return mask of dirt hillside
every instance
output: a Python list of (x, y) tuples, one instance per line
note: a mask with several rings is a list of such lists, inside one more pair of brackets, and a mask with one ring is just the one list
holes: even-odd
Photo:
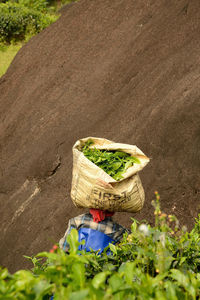
[[(8, 266), (10, 271), (29, 266), (22, 255), (31, 255), (43, 250), (47, 250), (64, 234), (69, 218), (83, 212), (73, 207), (70, 197), (72, 162), (71, 148), (77, 139), (89, 136), (103, 137), (122, 143), (136, 144), (152, 161), (140, 174), (146, 194), (146, 202), (142, 211), (134, 216), (140, 220), (144, 218), (152, 222), (154, 217), (151, 205), (155, 189), (160, 192), (163, 211), (177, 215), (181, 223), (191, 228), (200, 208), (200, 60), (200, 0), (161, 1), (145, 0), (81, 0), (62, 10), (62, 15), (58, 21), (34, 38), (20, 50), (4, 77), (0, 81), (0, 221), (1, 242), (0, 247), (0, 265)], [(129, 227), (131, 214), (117, 214), (116, 219), (122, 224)]]

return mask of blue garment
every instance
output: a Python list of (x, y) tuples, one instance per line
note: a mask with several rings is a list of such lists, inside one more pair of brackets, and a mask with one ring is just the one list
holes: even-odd
[(99, 250), (99, 253), (102, 253), (105, 248), (110, 244), (108, 243), (116, 243), (116, 241), (104, 233), (90, 228), (80, 228), (78, 232), (79, 242), (85, 241), (85, 244), (81, 245), (79, 245), (79, 250), (85, 250), (88, 252), (90, 252), (92, 248), (92, 250), (97, 251)]
[(66, 231), (64, 235), (61, 239), (59, 243), (60, 248), (66, 251), (69, 249), (69, 245), (66, 241), (67, 236), (68, 236), (73, 228), (74, 228), (78, 231), (82, 228), (90, 228), (94, 230), (96, 230), (105, 234), (117, 242), (118, 242), (122, 239), (123, 235), (125, 232), (129, 233), (129, 230), (117, 223), (112, 220), (112, 217), (107, 217), (102, 221), (98, 222), (94, 222), (93, 217), (90, 213), (87, 213), (80, 215), (73, 218), (69, 220), (68, 226)]
[[(85, 242), (85, 244), (79, 246), (78, 250), (85, 250), (88, 252), (90, 252), (92, 248), (92, 250), (97, 251), (99, 250), (99, 253), (102, 253), (105, 248), (111, 243), (115, 244), (117, 241), (113, 239), (109, 236), (102, 232), (89, 228), (80, 228), (78, 231), (78, 241), (81, 242), (84, 240)], [(67, 246), (67, 242), (66, 239), (63, 245), (63, 250), (66, 251)]]

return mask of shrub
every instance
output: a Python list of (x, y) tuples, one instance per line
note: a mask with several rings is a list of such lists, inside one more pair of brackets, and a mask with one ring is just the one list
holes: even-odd
[[(69, 254), (66, 254), (61, 250), (54, 246), (55, 252), (51, 253), (45, 252), (39, 254), (31, 259), (34, 265), (33, 272), (26, 270), (21, 270), (12, 275), (5, 269), (0, 269), (0, 299), (39, 299), (49, 299), (50, 295), (54, 294), (54, 299), (85, 299), (90, 300), (97, 299), (133, 299), (137, 300), (146, 299), (169, 299), (167, 300), (176, 299), (199, 299), (200, 295), (200, 256), (199, 252), (200, 242), (200, 234), (199, 230), (200, 218), (196, 219), (196, 224), (193, 230), (189, 233), (184, 228), (180, 228), (177, 219), (173, 216), (168, 216), (160, 211), (159, 202), (159, 196), (156, 194), (155, 209), (155, 216), (156, 226), (152, 227), (146, 223), (140, 224), (134, 220), (131, 228), (132, 232), (129, 236), (125, 235), (123, 241), (118, 245), (110, 245), (111, 255), (107, 255), (107, 248), (101, 256), (94, 252), (87, 253), (83, 251), (78, 251), (78, 233), (74, 228), (68, 238), (68, 242), (70, 246)], [(44, 258), (48, 259), (44, 262)]]
[(46, 11), (48, 8), (48, 1), (44, 0), (36, 0), (38, 1), (32, 0), (19, 0), (16, 2), (18, 2), (20, 6), (22, 6), (32, 9), (39, 11)]
[(19, 4), (15, 3), (2, 3), (0, 6), (0, 42), (10, 43), (12, 39), (14, 41), (21, 40), (25, 39), (26, 34), (34, 34), (39, 32), (56, 20), (57, 17), (47, 14), (45, 15), (38, 11), (32, 8), (28, 8)]

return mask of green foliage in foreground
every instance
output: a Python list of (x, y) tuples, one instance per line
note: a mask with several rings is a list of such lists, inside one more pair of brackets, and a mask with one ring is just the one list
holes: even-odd
[(54, 294), (54, 300), (67, 299), (73, 300), (86, 299), (91, 299), (95, 300), (102, 299), (141, 299), (175, 300), (182, 299), (199, 299), (200, 295), (200, 254), (199, 250), (200, 244), (200, 216), (196, 220), (196, 224), (191, 232), (187, 232), (185, 228), (179, 228), (178, 222), (174, 216), (162, 214), (159, 205), (159, 195), (154, 203), (155, 207), (155, 227), (145, 224), (139, 224), (135, 219), (131, 228), (132, 232), (130, 236), (125, 235), (123, 240), (118, 246), (110, 245), (111, 254), (107, 256), (106, 249), (101, 256), (96, 253), (87, 253), (78, 251), (78, 234), (76, 230), (72, 230), (71, 235), (67, 238), (70, 245), (70, 253), (66, 254), (61, 250), (58, 249), (56, 253), (52, 253), (44, 252), (39, 254), (31, 259), (34, 265), (33, 272), (26, 270), (21, 270), (12, 275), (5, 269), (0, 269), (0, 300), (25, 299), (49, 299), (49, 296)]
[(86, 157), (95, 164), (103, 170), (117, 181), (123, 178), (122, 174), (125, 173), (128, 168), (134, 165), (134, 163), (140, 164), (140, 160), (138, 158), (134, 157), (127, 153), (120, 151), (114, 151), (102, 150), (94, 148), (90, 148), (91, 145), (94, 144), (93, 140), (89, 139), (84, 145), (81, 150)]

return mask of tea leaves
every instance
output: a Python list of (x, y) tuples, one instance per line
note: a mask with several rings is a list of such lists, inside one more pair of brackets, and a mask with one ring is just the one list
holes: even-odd
[(136, 157), (132, 156), (129, 154), (125, 152), (121, 151), (114, 151), (102, 150), (95, 148), (91, 148), (89, 147), (95, 143), (90, 139), (83, 145), (83, 146), (81, 150), (86, 157), (92, 162), (100, 168), (102, 169), (113, 178), (117, 181), (121, 179), (123, 179), (123, 175), (127, 170), (127, 169), (131, 167), (135, 164), (140, 164), (140, 160)]
[(144, 300), (154, 299), (158, 300), (163, 299), (171, 300), (188, 299), (200, 299), (200, 214), (196, 221), (195, 225), (191, 232), (186, 231), (184, 227), (180, 227), (175, 216), (167, 215), (161, 212), (159, 201), (159, 195), (157, 194), (154, 202), (155, 210), (155, 227), (148, 224), (141, 224), (137, 221), (133, 219), (132, 230), (131, 234), (125, 234), (122, 241), (117, 245), (110, 244), (110, 255), (107, 254), (107, 249), (100, 255), (96, 252), (89, 252), (79, 251), (78, 233), (74, 228), (68, 238), (71, 249), (68, 254), (55, 246), (55, 253), (43, 252), (32, 258), (28, 258), (32, 260), (34, 267), (32, 271), (26, 270), (21, 270), (11, 275), (6, 268), (0, 268), (0, 300), (22, 299), (27, 300), (45, 300), (50, 299), (51, 295), (54, 295), (54, 300), (61, 299), (70, 299), (74, 300), (79, 299), (95, 300), (106, 299), (127, 299)]

